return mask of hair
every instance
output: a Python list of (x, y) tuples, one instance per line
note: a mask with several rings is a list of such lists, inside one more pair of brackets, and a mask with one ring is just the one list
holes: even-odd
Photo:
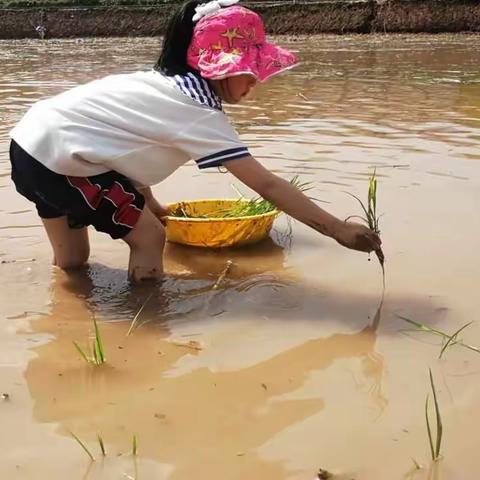
[(187, 64), (187, 53), (193, 34), (194, 24), (192, 20), (195, 13), (195, 7), (201, 3), (197, 0), (189, 0), (182, 5), (173, 15), (169, 20), (163, 41), (161, 54), (157, 62), (153, 68), (169, 76), (180, 74), (184, 74), (188, 72), (194, 72), (196, 71)]

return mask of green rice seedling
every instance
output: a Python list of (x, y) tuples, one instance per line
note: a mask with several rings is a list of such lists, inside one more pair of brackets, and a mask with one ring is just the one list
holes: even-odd
[(464, 325), (448, 338), (441, 350), (439, 355), (439, 359), (441, 359), (443, 354), (449, 346), (454, 345), (458, 342), (457, 341), (458, 334), (474, 322), (468, 322), (468, 323)]
[(437, 461), (440, 457), (441, 446), (443, 434), (443, 426), (442, 422), (438, 403), (436, 390), (431, 369), (429, 369), (429, 373), (431, 388), (433, 393), (435, 417), (436, 422), (435, 443), (433, 440), (432, 430), (430, 425), (429, 414), (429, 395), (427, 395), (425, 405), (425, 414), (427, 431), (432, 460)]
[(98, 435), (97, 433), (97, 437), (102, 454), (105, 458), (106, 454), (106, 451), (104, 443), (102, 438), (99, 433)]
[(88, 363), (92, 363), (91, 360), (91, 358), (87, 356), (87, 355), (84, 351), (78, 344), (77, 342), (73, 341), (73, 343), (75, 347), (79, 353), (82, 358)]
[[(380, 235), (379, 220), (380, 217), (377, 214), (377, 186), (376, 169), (368, 180), (368, 187), (367, 202), (366, 204), (357, 196), (349, 192), (344, 192), (346, 193), (358, 201), (363, 211), (365, 216), (360, 216), (354, 215), (347, 217), (345, 221), (347, 221), (352, 218), (357, 218), (361, 220), (373, 231)], [(384, 284), (385, 282), (385, 276), (384, 263), (385, 259), (383, 251), (381, 247), (379, 247), (374, 251), (380, 263), (382, 269)]]
[(73, 343), (76, 349), (79, 353), (82, 358), (88, 363), (98, 366), (102, 365), (106, 361), (104, 351), (103, 344), (99, 328), (95, 317), (93, 317), (94, 331), (94, 336), (92, 344), (92, 355), (90, 356), (82, 349), (78, 343), (74, 341)]
[(442, 331), (416, 321), (406, 317), (400, 315), (396, 315), (397, 317), (415, 327), (415, 330), (430, 333), (441, 337), (446, 342), (443, 346), (439, 357), (440, 359), (447, 348), (454, 345), (458, 345), (476, 352), (480, 354), (480, 348), (467, 344), (461, 341), (457, 338), (459, 333), (469, 326), (472, 322), (467, 323), (455, 332), (454, 334), (450, 335)]
[[(247, 201), (242, 195), (237, 204), (222, 213), (222, 217), (226, 218), (233, 217), (242, 217), (258, 215), (272, 212), (277, 210), (276, 206), (269, 201), (261, 197), (254, 198)], [(290, 184), (303, 193), (313, 189), (312, 182), (301, 182), (298, 175), (296, 175), (290, 180)]]
[[(229, 218), (246, 217), (260, 215), (276, 211), (278, 211), (275, 205), (269, 201), (261, 197), (256, 197), (251, 199), (247, 199), (236, 188), (232, 186), (241, 197), (234, 204), (227, 208), (223, 208), (205, 215), (194, 215), (189, 214), (187, 206), (183, 203), (179, 204), (176, 210), (171, 213), (171, 216), (187, 218)], [(302, 192), (306, 192), (312, 189), (313, 187), (311, 182), (301, 182), (298, 175), (289, 180), (292, 185)]]
[(95, 364), (100, 365), (105, 362), (105, 358), (103, 344), (99, 329), (95, 317), (93, 317), (94, 328), (95, 332), (95, 336), (93, 342), (93, 348)]
[(133, 435), (132, 442), (132, 455), (135, 456), (137, 455), (138, 449), (138, 445), (137, 436), (135, 435)]
[(95, 460), (95, 458), (85, 444), (80, 440), (78, 436), (77, 436), (71, 431), (69, 432), (72, 436), (82, 448), (86, 453), (89, 457), (92, 462), (96, 461)]
[(140, 308), (137, 313), (133, 319), (127, 332), (126, 336), (129, 336), (132, 332), (136, 326), (139, 318), (143, 310), (153, 295), (153, 293), (151, 293), (147, 298)]

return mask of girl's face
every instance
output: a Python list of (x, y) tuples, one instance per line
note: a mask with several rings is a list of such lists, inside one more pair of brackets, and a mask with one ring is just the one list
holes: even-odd
[(219, 80), (212, 80), (211, 83), (217, 95), (219, 95), (224, 102), (234, 104), (239, 103), (252, 89), (256, 85), (257, 81), (252, 75), (246, 74), (242, 74)]

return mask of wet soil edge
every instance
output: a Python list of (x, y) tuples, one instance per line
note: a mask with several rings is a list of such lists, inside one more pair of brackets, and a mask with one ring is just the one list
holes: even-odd
[[(323, 1), (312, 3), (300, 3), (284, 5), (258, 2), (244, 4), (262, 14), (269, 34), (363, 33), (386, 32), (434, 33), (443, 32), (480, 32), (480, 2), (476, 0), (401, 0), (374, 1)], [(44, 26), (46, 38), (90, 37), (97, 36), (155, 36), (163, 33), (169, 16), (174, 6), (165, 5), (156, 7), (66, 8), (36, 8), (0, 9), (0, 39), (35, 38), (39, 36), (34, 27)]]

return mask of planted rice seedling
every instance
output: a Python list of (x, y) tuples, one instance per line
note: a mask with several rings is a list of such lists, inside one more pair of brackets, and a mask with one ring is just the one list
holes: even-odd
[(132, 442), (132, 455), (135, 456), (136, 456), (138, 451), (138, 447), (137, 436), (135, 435), (133, 435)]
[(98, 366), (102, 365), (106, 361), (105, 357), (102, 339), (100, 333), (96, 319), (93, 316), (94, 330), (94, 335), (91, 347), (92, 352), (89, 356), (76, 341), (72, 342), (82, 358), (88, 363)]
[(146, 299), (142, 305), (133, 319), (127, 332), (126, 336), (129, 336), (132, 332), (136, 326), (139, 318), (143, 310), (153, 295), (153, 293), (151, 293)]
[(432, 460), (437, 461), (440, 457), (441, 446), (443, 434), (443, 426), (442, 422), (438, 403), (436, 390), (431, 369), (429, 369), (429, 374), (431, 387), (433, 395), (434, 403), (434, 408), (436, 425), (435, 434), (435, 441), (433, 440), (432, 429), (430, 425), (429, 414), (429, 395), (427, 395), (425, 405), (425, 414), (427, 431)]
[(79, 437), (74, 434), (72, 431), (69, 432), (72, 436), (82, 448), (86, 453), (89, 457), (92, 462), (96, 461), (95, 460), (95, 458), (85, 444), (81, 441)]
[[(356, 218), (361, 220), (373, 231), (380, 235), (379, 220), (380, 217), (377, 214), (377, 186), (376, 169), (368, 180), (368, 187), (367, 202), (366, 204), (357, 196), (349, 192), (344, 192), (356, 199), (360, 205), (363, 211), (365, 216), (354, 215), (347, 217), (345, 221), (347, 221), (352, 218)], [(385, 285), (385, 276), (384, 263), (385, 259), (383, 251), (380, 246), (375, 252), (381, 266), (383, 275), (383, 282)]]
[(448, 348), (455, 345), (459, 345), (470, 350), (480, 353), (480, 348), (467, 344), (458, 339), (459, 333), (465, 329), (474, 322), (470, 322), (464, 325), (451, 335), (447, 333), (416, 321), (406, 317), (400, 315), (396, 315), (397, 317), (414, 326), (416, 331), (421, 331), (429, 333), (442, 337), (443, 341), (445, 342), (439, 354), (440, 359)]
[(106, 451), (104, 443), (102, 438), (99, 433), (98, 435), (97, 433), (97, 437), (101, 451), (103, 456), (106, 456)]
[(441, 359), (443, 354), (449, 346), (454, 345), (458, 342), (457, 341), (458, 334), (474, 322), (468, 322), (468, 323), (464, 325), (451, 335), (447, 340), (441, 350), (439, 355), (439, 359)]

